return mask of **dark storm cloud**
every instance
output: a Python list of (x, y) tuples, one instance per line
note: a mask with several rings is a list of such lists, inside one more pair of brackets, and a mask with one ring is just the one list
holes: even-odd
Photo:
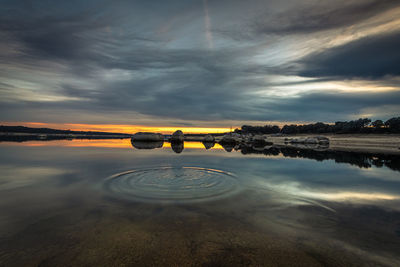
[(305, 1), (298, 5), (293, 4), (288, 6), (282, 11), (275, 11), (274, 7), (269, 8), (257, 16), (249, 18), (247, 23), (240, 25), (235, 25), (235, 27), (216, 27), (215, 32), (223, 36), (231, 38), (235, 40), (256, 39), (268, 35), (308, 34), (323, 31), (343, 28), (356, 24), (393, 8), (400, 7), (400, 2), (396, 0), (359, 0), (355, 1), (322, 1), (316, 2)]
[(386, 10), (400, 5), (399, 1), (395, 0), (368, 0), (364, 1), (348, 1), (334, 4), (328, 3), (307, 5), (300, 7), (295, 7), (286, 11), (273, 15), (265, 20), (260, 17), (255, 24), (255, 31), (258, 33), (292, 34), (307, 33), (337, 28), (352, 25), (358, 22), (369, 18)]
[(323, 77), (352, 78), (358, 77), (375, 79), (380, 78), (386, 75), (391, 75), (395, 76), (400, 74), (400, 32), (394, 32), (394, 33), (370, 36), (339, 46), (328, 49), (321, 52), (309, 54), (299, 62), (303, 64), (303, 70), (298, 73), (302, 76), (311, 77)]
[(313, 118), (314, 120), (325, 121), (331, 121), (340, 120), (343, 118), (350, 118), (349, 115), (356, 116), (363, 113), (364, 110), (374, 108), (383, 110), (380, 115), (386, 118), (391, 115), (389, 110), (385, 115), (385, 106), (392, 106), (399, 110), (400, 106), (400, 91), (374, 92), (356, 92), (352, 93), (334, 92), (321, 92), (313, 92), (304, 94), (300, 97), (296, 97), (284, 99), (277, 99), (260, 108), (268, 109), (272, 112), (276, 113), (272, 117), (276, 116), (283, 120), (289, 120), (290, 117), (294, 120), (304, 120), (304, 118)]
[[(367, 108), (398, 104), (399, 93), (391, 92), (376, 94), (343, 94), (320, 91), (291, 97), (263, 96), (260, 91), (271, 91), (280, 86), (304, 85), (305, 81), (270, 81), (269, 74), (281, 75), (298, 74), (298, 69), (286, 68), (290, 63), (268, 65), (268, 61), (252, 60), (257, 55), (258, 42), (250, 42), (243, 45), (230, 41), (218, 46), (218, 38), (213, 38), (216, 44), (212, 49), (208, 46), (204, 26), (204, 8), (201, 1), (189, 1), (183, 4), (178, 1), (152, 3), (144, 1), (64, 2), (61, 7), (55, 2), (28, 2), (31, 6), (15, 1), (8, 8), (0, 8), (0, 26), (1, 44), (5, 52), (0, 52), (0, 78), (5, 79), (0, 84), (0, 108), (3, 120), (46, 120), (55, 116), (78, 120), (88, 114), (115, 114), (119, 116), (134, 113), (162, 118), (189, 120), (334, 120), (356, 114)], [(345, 45), (309, 55), (300, 62), (303, 67), (299, 75), (318, 78), (309, 84), (335, 79), (331, 76), (350, 77), (381, 77), (385, 75), (398, 75), (398, 52), (393, 49), (399, 42), (398, 34), (364, 39)], [(318, 6), (310, 10), (291, 7), (286, 16), (279, 12), (267, 17), (266, 21), (257, 21), (253, 28), (257, 33), (309, 33), (353, 24), (395, 6), (395, 1), (353, 1), (348, 4), (327, 7)], [(212, 10), (219, 2), (208, 1), (211, 25), (221, 22)], [(46, 95), (62, 100), (47, 100)], [(279, 55), (280, 51), (271, 51)]]
[(306, 120), (321, 121), (336, 121), (356, 118), (370, 108), (381, 110), (375, 118), (387, 119), (392, 116), (393, 110), (388, 110), (388, 106), (397, 111), (400, 107), (400, 91), (390, 91), (378, 93), (367, 93), (363, 92), (351, 93), (318, 91), (305, 94), (299, 97), (256, 97), (235, 91), (225, 95), (215, 95), (209, 92), (199, 95), (194, 91), (179, 90), (159, 93), (154, 92), (136, 95), (134, 91), (128, 89), (132, 85), (122, 84), (116, 90), (116, 94), (101, 90), (95, 93), (97, 97), (87, 95), (79, 101), (50, 102), (46, 103), (41, 102), (21, 101), (17, 104), (4, 104), (0, 107), (0, 111), (18, 115), (19, 110), (23, 108), (33, 111), (25, 118), (34, 118), (39, 114), (43, 116), (55, 113), (60, 115), (66, 112), (74, 117), (93, 112), (99, 112), (126, 116), (132, 108), (142, 114), (154, 115), (161, 119), (166, 118), (173, 118), (187, 120), (225, 120), (229, 119), (247, 121), (245, 120), (264, 121), (278, 120), (283, 121), (302, 121)]

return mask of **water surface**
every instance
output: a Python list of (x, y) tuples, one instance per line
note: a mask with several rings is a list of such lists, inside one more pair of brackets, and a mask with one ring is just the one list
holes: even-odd
[(129, 139), (117, 140), (67, 140), (0, 143), (0, 266), (84, 266), (130, 265), (149, 266), (153, 265), (198, 266), (272, 266), (281, 265), (320, 266), (400, 265), (400, 185), (399, 160), (397, 156), (376, 155), (270, 147), (263, 148), (227, 147), (199, 143), (169, 144), (155, 145), (156, 149), (143, 145), (132, 146)]

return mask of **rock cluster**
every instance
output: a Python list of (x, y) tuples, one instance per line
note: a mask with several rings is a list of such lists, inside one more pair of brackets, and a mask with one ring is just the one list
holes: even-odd
[(266, 136), (262, 135), (244, 135), (235, 133), (231, 133), (225, 135), (217, 141), (227, 152), (231, 152), (233, 149), (237, 150), (241, 147), (251, 147), (255, 150), (261, 150), (265, 149), (265, 147), (273, 145), (273, 143), (268, 141)]

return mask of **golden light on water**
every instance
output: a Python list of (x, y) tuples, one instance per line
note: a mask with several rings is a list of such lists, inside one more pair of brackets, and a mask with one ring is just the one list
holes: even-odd
[[(82, 139), (62, 140), (40, 141), (14, 142), (4, 142), (5, 145), (16, 146), (39, 147), (53, 146), (70, 147), (92, 147), (115, 148), (120, 148), (137, 149), (132, 147), (130, 138), (126, 138), (124, 139)], [(184, 149), (205, 149), (205, 148), (202, 142), (184, 142)], [(167, 149), (171, 149), (171, 144), (164, 141), (163, 148)], [(224, 148), (217, 143), (210, 149), (216, 149), (220, 150)]]
[(329, 200), (338, 200), (336, 201), (344, 200), (348, 200), (352, 199), (357, 200), (394, 200), (399, 199), (399, 195), (395, 195), (380, 193), (372, 193), (352, 192), (339, 192), (335, 193), (309, 193), (308, 196), (313, 197)]

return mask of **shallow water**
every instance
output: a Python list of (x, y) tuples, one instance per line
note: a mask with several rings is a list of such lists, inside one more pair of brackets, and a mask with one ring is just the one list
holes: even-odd
[(18, 143), (0, 142), (0, 266), (114, 266), (129, 265), (150, 266), (154, 265), (171, 266), (270, 266), (283, 265), (318, 266), (322, 265), (343, 266), (377, 265), (400, 266), (400, 177), (398, 157), (302, 149), (274, 148), (234, 148), (193, 142), (179, 145), (164, 143), (162, 148), (150, 149), (149, 145), (138, 144), (136, 149), (127, 139), (121, 140), (75, 140), (37, 141)]

